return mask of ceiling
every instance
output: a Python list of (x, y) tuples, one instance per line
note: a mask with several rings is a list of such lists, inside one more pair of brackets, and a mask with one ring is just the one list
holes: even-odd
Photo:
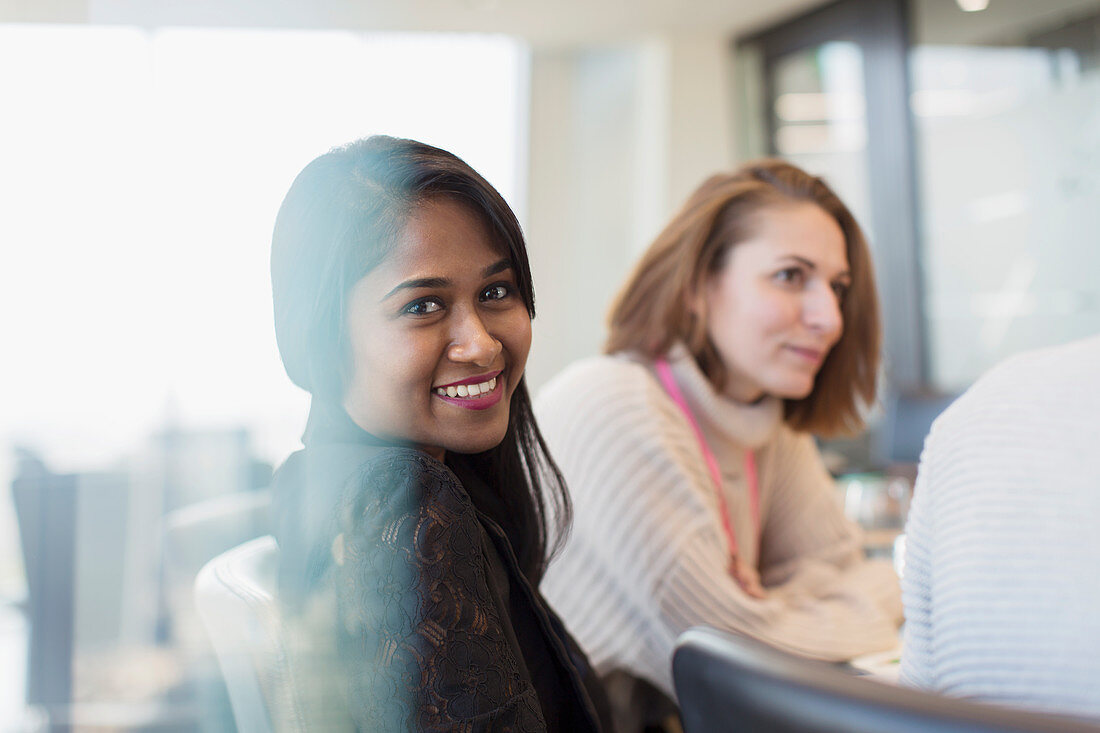
[(62, 22), (156, 26), (197, 26), (327, 28), (369, 30), (486, 32), (518, 35), (537, 45), (567, 45), (635, 38), (655, 34), (739, 35), (756, 30), (821, 4), (822, 0), (575, 0), (0, 0), (0, 22)]

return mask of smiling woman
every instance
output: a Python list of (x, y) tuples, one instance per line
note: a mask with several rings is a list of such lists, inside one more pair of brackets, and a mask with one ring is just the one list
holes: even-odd
[(530, 344), (533, 297), (526, 247), (517, 220), (496, 190), (460, 159), (442, 150), (409, 140), (373, 136), (321, 155), (298, 175), (281, 207), (274, 232), (271, 264), (277, 338), (288, 376), (313, 396), (304, 447), (280, 468), (275, 483), (281, 596), (301, 644), (294, 654), (305, 667), (304, 705), (311, 729), (406, 730), (600, 730), (601, 693), (583, 655), (538, 593), (551, 536), (550, 517), (566, 523), (570, 511), (560, 474), (547, 452), (534, 420), (523, 374)]
[(350, 349), (353, 365), (343, 404), (351, 418), (367, 432), (386, 439), (408, 441), (442, 461), (447, 450), (465, 454), (487, 451), (502, 441), (508, 427), (510, 398), (520, 384), (531, 341), (531, 323), (525, 302), (519, 291), (511, 262), (492, 239), (485, 224), (455, 200), (445, 199), (423, 203), (410, 217), (389, 257), (352, 287), (348, 309)]

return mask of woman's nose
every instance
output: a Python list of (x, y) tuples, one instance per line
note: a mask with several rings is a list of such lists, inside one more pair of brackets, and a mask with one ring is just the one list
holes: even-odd
[(457, 322), (448, 351), (448, 357), (451, 361), (470, 363), (480, 367), (489, 367), (494, 365), (503, 348), (502, 343), (491, 334), (478, 314), (472, 313), (460, 318)]
[(843, 329), (843, 317), (838, 299), (832, 288), (827, 285), (821, 287), (815, 289), (809, 294), (804, 304), (804, 318), (807, 325), (811, 330), (830, 337), (837, 337)]

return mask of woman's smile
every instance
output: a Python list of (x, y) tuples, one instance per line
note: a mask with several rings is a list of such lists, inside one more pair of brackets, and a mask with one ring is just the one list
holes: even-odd
[(498, 370), (487, 375), (477, 376), (446, 384), (433, 387), (434, 394), (445, 402), (467, 409), (482, 410), (487, 409), (499, 403), (504, 390), (498, 389), (498, 385), (503, 385), (503, 380), (498, 379), (504, 370)]
[(828, 349), (818, 349), (791, 345), (787, 345), (786, 349), (816, 369), (823, 361), (827, 353)]

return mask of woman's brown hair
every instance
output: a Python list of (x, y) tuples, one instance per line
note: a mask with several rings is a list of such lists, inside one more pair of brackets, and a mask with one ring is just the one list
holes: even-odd
[(722, 269), (729, 249), (753, 236), (758, 214), (802, 203), (816, 204), (836, 221), (844, 236), (852, 282), (841, 304), (844, 328), (839, 340), (826, 357), (808, 397), (785, 401), (785, 420), (794, 429), (824, 435), (854, 433), (864, 426), (860, 409), (875, 399), (881, 340), (879, 308), (870, 253), (859, 224), (838, 196), (822, 180), (780, 160), (766, 159), (747, 163), (731, 174), (710, 176), (694, 193), (644, 254), (615, 300), (610, 313), (610, 333), (605, 346), (606, 353), (629, 351), (653, 359), (667, 354), (676, 342), (684, 342), (703, 371), (719, 391), (724, 385), (727, 373), (706, 331), (705, 313), (698, 317), (691, 306), (708, 277)]

